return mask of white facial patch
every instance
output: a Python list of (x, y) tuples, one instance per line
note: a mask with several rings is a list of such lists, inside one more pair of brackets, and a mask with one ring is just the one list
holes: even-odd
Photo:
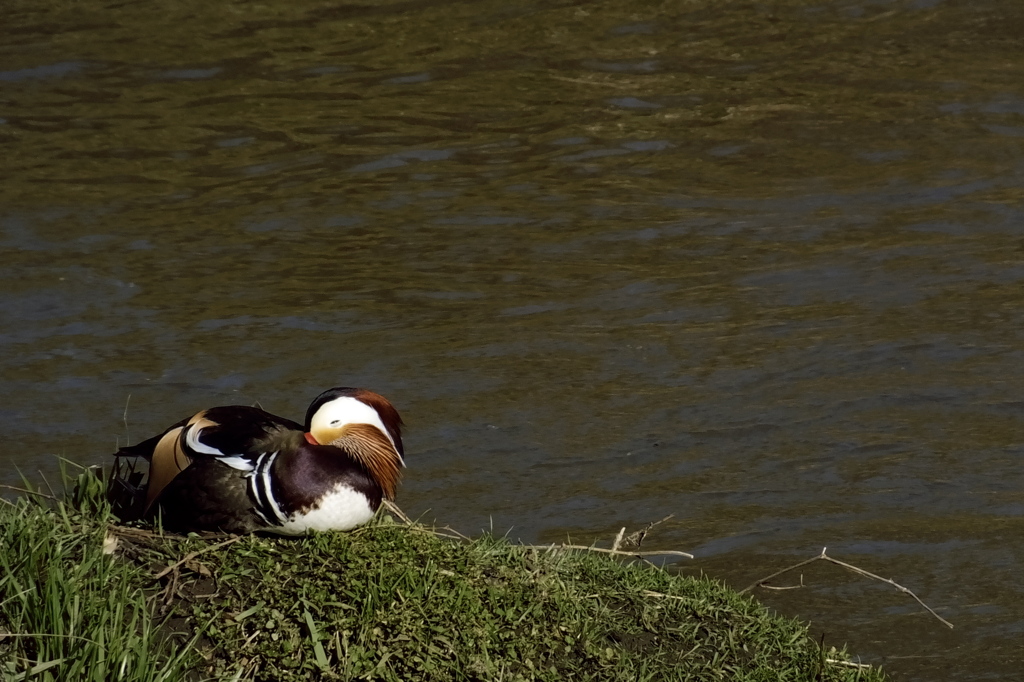
[(398, 451), (393, 439), (375, 409), (353, 397), (343, 396), (322, 405), (312, 417), (310, 427), (311, 432), (340, 429), (347, 424), (368, 424), (376, 427), (388, 438), (396, 452)]

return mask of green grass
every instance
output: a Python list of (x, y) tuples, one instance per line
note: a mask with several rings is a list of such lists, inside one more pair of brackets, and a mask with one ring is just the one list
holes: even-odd
[[(0, 673), (9, 679), (68, 680), (254, 679), (259, 680), (601, 680), (872, 681), (885, 679), (879, 670), (851, 668), (829, 661), (844, 658), (842, 652), (822, 652), (800, 623), (780, 617), (711, 580), (674, 576), (644, 563), (624, 563), (589, 552), (544, 552), (487, 536), (468, 542), (438, 536), (423, 526), (408, 527), (385, 518), (352, 533), (325, 533), (298, 539), (251, 536), (215, 549), (224, 538), (179, 538), (143, 532), (123, 534), (116, 554), (103, 554), (102, 542), (112, 520), (105, 506), (88, 490), (50, 507), (22, 499), (13, 506), (0, 504), (0, 630), (19, 635), (0, 639)], [(156, 573), (188, 556), (188, 560), (157, 581)]]
[(15, 504), (0, 504), (0, 680), (93, 680), (100, 682), (115, 680), (150, 681), (180, 679), (183, 669), (183, 657), (161, 649), (156, 637), (156, 629), (141, 587), (146, 577), (141, 567), (102, 553), (102, 547), (107, 519), (103, 503), (93, 506), (74, 498), (47, 508), (30, 499), (21, 499)]

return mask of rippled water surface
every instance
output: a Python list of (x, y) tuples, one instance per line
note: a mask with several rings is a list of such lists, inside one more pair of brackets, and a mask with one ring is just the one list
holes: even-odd
[(491, 526), (527, 540), (609, 541), (616, 531), (674, 514), (647, 543), (695, 551), (685, 570), (713, 574), (738, 587), (822, 550), (906, 585), (958, 627), (950, 632), (903, 594), (822, 564), (804, 569), (805, 590), (758, 593), (773, 608), (812, 621), (812, 631), (907, 680), (1011, 679), (1024, 655), (1024, 428), (1024, 6), (1012, 1), (806, 2), (461, 2), (325, 3), (13, 1), (0, 27), (0, 408), (6, 444), (1, 482), (18, 483), (16, 469), (54, 475), (57, 455), (89, 465), (206, 405), (253, 402), (296, 419), (320, 389), (339, 384), (371, 386), (390, 397), (407, 418), (410, 469), (400, 500), (407, 511), (472, 531)]

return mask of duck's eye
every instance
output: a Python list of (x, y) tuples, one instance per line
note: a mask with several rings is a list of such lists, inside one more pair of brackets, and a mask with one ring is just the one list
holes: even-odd
[(341, 425), (341, 420), (333, 420), (330, 425), (333, 426), (338, 426), (340, 423)]

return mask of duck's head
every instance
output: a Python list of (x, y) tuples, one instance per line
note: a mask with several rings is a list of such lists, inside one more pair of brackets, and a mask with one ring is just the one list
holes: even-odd
[(376, 446), (393, 451), (397, 455), (399, 463), (404, 467), (404, 450), (401, 438), (402, 421), (398, 412), (386, 398), (369, 390), (357, 388), (339, 387), (322, 392), (310, 405), (306, 413), (305, 426), (308, 441), (324, 445), (336, 444), (340, 439), (356, 437), (375, 442)]

